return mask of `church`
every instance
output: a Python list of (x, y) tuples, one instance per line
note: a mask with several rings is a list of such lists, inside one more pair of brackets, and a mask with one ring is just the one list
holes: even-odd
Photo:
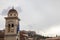
[(18, 12), (13, 8), (9, 10), (7, 16), (6, 18), (5, 16), (5, 29), (2, 31), (0, 31), (0, 40), (20, 40), (20, 34), (19, 27), (19, 23), (20, 19), (18, 17)]
[(4, 40), (19, 40), (19, 23), (20, 19), (18, 18), (18, 14), (16, 10), (13, 8), (8, 11), (8, 15), (9, 16), (5, 17), (5, 22), (6, 20), (5, 25), (5, 33)]

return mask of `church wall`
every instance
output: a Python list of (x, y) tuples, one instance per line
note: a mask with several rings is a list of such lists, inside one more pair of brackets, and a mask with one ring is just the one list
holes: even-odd
[(5, 36), (4, 40), (16, 40), (16, 36)]

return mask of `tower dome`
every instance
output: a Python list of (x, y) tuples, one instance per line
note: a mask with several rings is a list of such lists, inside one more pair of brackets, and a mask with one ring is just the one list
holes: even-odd
[(17, 11), (13, 8), (8, 11), (8, 16), (11, 17), (17, 17), (18, 15)]
[(8, 13), (12, 12), (16, 12), (17, 14), (17, 11), (13, 8), (11, 9), (10, 9)]

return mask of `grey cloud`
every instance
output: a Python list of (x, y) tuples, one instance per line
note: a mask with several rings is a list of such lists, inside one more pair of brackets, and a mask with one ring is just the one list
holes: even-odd
[[(31, 11), (33, 9), (34, 10), (33, 13), (29, 12), (29, 13), (33, 14), (39, 14), (41, 16), (37, 17), (40, 19), (37, 20), (37, 24), (35, 20), (35, 23), (33, 23), (31, 24), (32, 28), (38, 30), (38, 29), (41, 30), (46, 30), (52, 26), (54, 25), (58, 25), (59, 24), (60, 26), (60, 4), (59, 6), (60, 2), (56, 0), (55, 1), (53, 0), (29, 0), (31, 1), (27, 1), (32, 5), (32, 7)], [(42, 19), (40, 18), (42, 15)], [(35, 19), (31, 19), (29, 20), (33, 20)], [(30, 27), (29, 29), (31, 29)], [(35, 13), (35, 12), (36, 12), (37, 13)], [(36, 16), (37, 16), (38, 15), (36, 15)], [(41, 21), (38, 21), (39, 20)], [(30, 25), (30, 24), (29, 23), (29, 25)], [(36, 25), (33, 25), (34, 24)]]
[(5, 16), (5, 14), (6, 16), (8, 12), (10, 8), (10, 7), (3, 9), (1, 15)]
[(22, 11), (21, 7), (17, 7), (15, 8), (18, 12), (22, 12)]

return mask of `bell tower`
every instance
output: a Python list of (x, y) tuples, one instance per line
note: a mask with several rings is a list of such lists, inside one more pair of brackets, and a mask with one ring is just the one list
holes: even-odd
[(18, 18), (18, 14), (16, 10), (13, 8), (9, 10), (8, 15), (9, 16), (5, 17), (6, 22), (5, 23), (5, 36), (4, 40), (20, 40), (19, 37), (19, 23), (20, 19)]

